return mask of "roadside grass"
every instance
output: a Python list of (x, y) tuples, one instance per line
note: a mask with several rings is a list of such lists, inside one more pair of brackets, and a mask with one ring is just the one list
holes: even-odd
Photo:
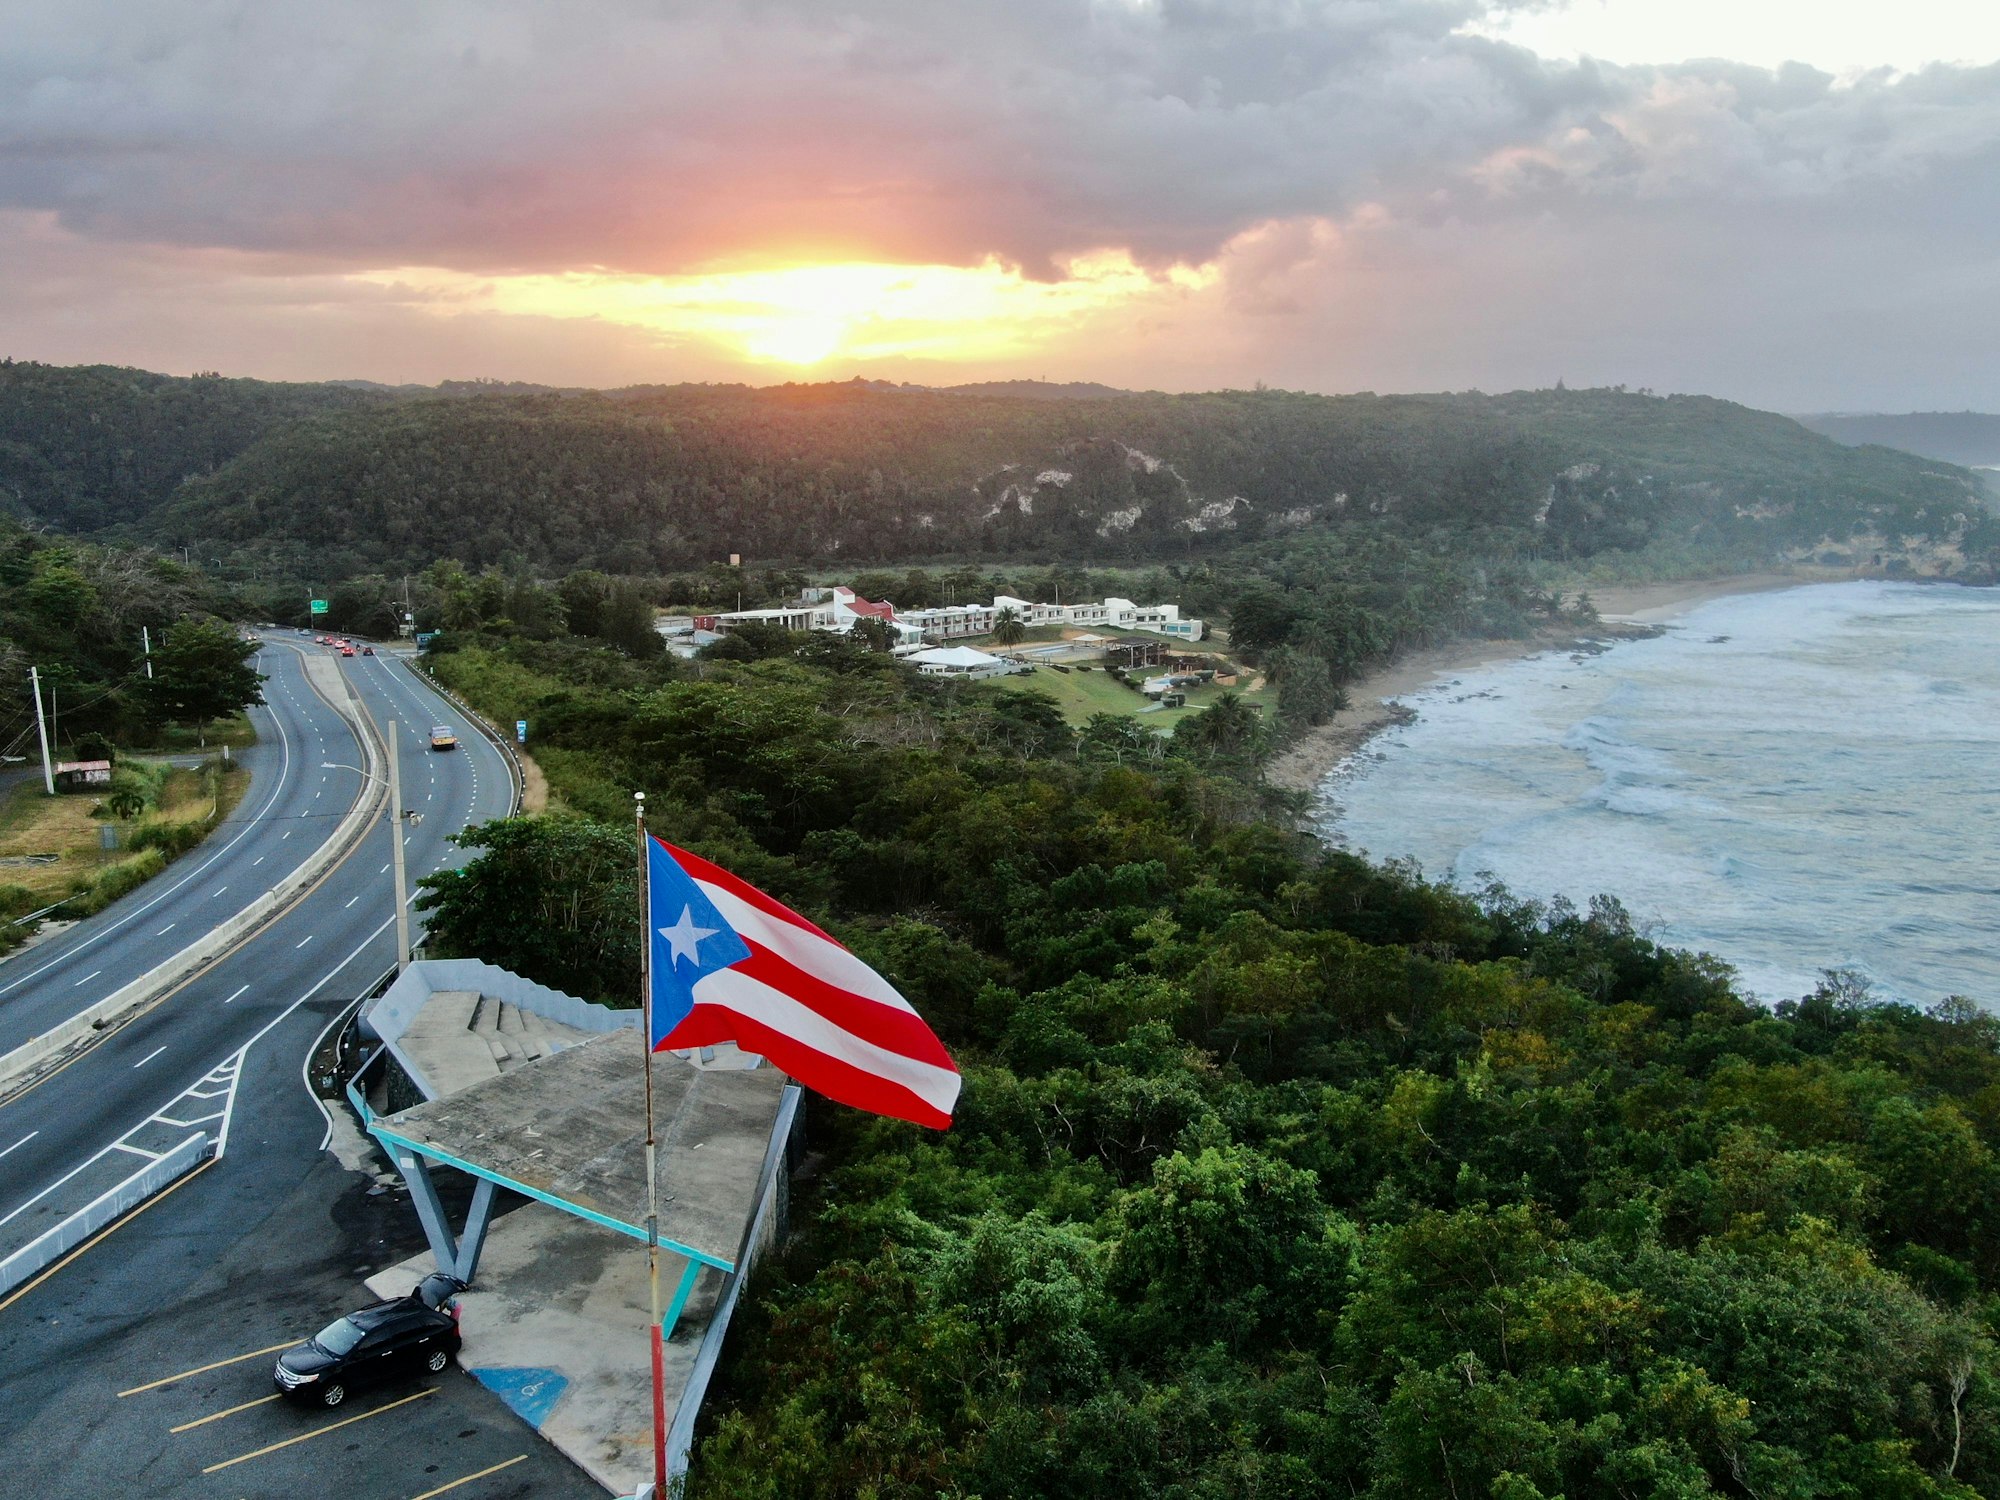
[[(218, 761), (190, 769), (130, 758), (120, 761), (117, 774), (146, 800), (146, 810), (128, 823), (110, 819), (98, 793), (65, 793), (49, 798), (33, 780), (17, 787), (0, 807), (0, 913), (13, 920), (61, 901), (57, 919), (68, 920), (90, 915), (164, 869), (173, 859), (195, 847), (230, 814), (248, 789), (250, 774), (239, 767), (223, 772)], [(9, 920), (0, 931), (0, 951), (27, 937), (28, 929)], [(119, 849), (101, 848), (101, 829), (108, 825), (119, 828)]]
[(239, 713), (230, 717), (216, 720), (202, 726), (168, 725), (159, 730), (153, 742), (145, 746), (147, 750), (162, 753), (180, 753), (216, 748), (225, 744), (238, 749), (256, 744), (256, 733), (246, 713)]

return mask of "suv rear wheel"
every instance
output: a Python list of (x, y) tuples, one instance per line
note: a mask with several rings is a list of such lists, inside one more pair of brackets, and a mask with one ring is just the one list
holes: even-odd
[(426, 1360), (426, 1367), (433, 1373), (442, 1372), (446, 1367), (449, 1361), (449, 1354), (443, 1349), (436, 1349), (430, 1353)]

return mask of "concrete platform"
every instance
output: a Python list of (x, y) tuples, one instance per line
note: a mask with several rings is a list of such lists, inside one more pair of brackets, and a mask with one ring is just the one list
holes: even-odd
[[(636, 1033), (610, 1032), (437, 1099), (373, 1120), (369, 1129), (386, 1144), (408, 1148), (439, 1164), (455, 1166), (633, 1237), (645, 1235), (646, 1203), (643, 1041)], [(775, 1068), (706, 1071), (663, 1057), (653, 1067), (662, 1242), (706, 1264), (728, 1270), (738, 1256), (787, 1078)]]
[[(651, 1476), (651, 1402), (647, 1329), (649, 1297), (644, 1246), (536, 1203), (501, 1216), (489, 1232), (477, 1285), (462, 1296), (463, 1368), (499, 1394), (529, 1424), (608, 1491), (628, 1497)], [(678, 1409), (723, 1283), (720, 1272), (703, 1272), (666, 1349), (665, 1372), (669, 1414)], [(401, 1296), (433, 1269), (430, 1256), (421, 1255), (367, 1279), (377, 1297)], [(670, 1290), (686, 1262), (662, 1255), (662, 1284)]]

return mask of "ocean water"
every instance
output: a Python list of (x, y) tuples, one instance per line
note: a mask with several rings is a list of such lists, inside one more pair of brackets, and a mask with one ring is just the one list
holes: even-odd
[(1741, 989), (1767, 1002), (1805, 995), (1828, 968), (1859, 970), (1879, 995), (1928, 1005), (1951, 993), (2000, 1009), (2000, 590), (1859, 581), (1714, 600), (1677, 619), (1660, 638), (1619, 643), (1596, 655), (1557, 653), (1462, 673), (1405, 701), (1420, 717), (1374, 739), (1323, 785), (1322, 828), (1335, 841), (1382, 858), (1413, 857), (1430, 876), (1475, 889), (1494, 877), (1522, 897), (1615, 895), (1655, 940), (1714, 953), (1736, 967)]

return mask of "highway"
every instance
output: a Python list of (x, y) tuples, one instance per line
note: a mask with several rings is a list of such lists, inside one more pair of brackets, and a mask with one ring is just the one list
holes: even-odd
[[(394, 961), (389, 831), (381, 823), (274, 923), (41, 1083), (0, 1105), (0, 1254), (21, 1243), (195, 1128), (223, 1135), (224, 1153), (43, 1274), (0, 1298), (0, 1446), (28, 1493), (87, 1493), (144, 1479), (149, 1494), (331, 1493), (306, 1441), (204, 1476), (234, 1430), (282, 1441), (312, 1417), (270, 1403), (177, 1432), (192, 1399), (215, 1411), (267, 1395), (269, 1360), (260, 1354), (154, 1390), (178, 1393), (172, 1402), (119, 1397), (116, 1392), (303, 1334), (362, 1298), (360, 1276), (421, 1249), (421, 1236), (401, 1190), (385, 1191), (324, 1152), (330, 1122), (306, 1088), (302, 1067), (316, 1040)], [(417, 1495), (434, 1483), (496, 1463), (507, 1467), (456, 1494), (588, 1495), (598, 1492), (471, 1381), (448, 1371), (430, 1395), (379, 1419), (394, 1453), (361, 1457), (350, 1440), (326, 1442), (347, 1500)], [(410, 880), (465, 857), (447, 836), (509, 810), (513, 794), (504, 756), (394, 658), (342, 659), (338, 667), (378, 726), (397, 719), (406, 806), (424, 816), (406, 835)], [(344, 813), (360, 785), (354, 772), (322, 772), (320, 763), (365, 764), (344, 720), (315, 721), (302, 673), (289, 693), (267, 689), (275, 716), (297, 708), (313, 745), (307, 775), (327, 775), (322, 796)], [(273, 816), (227, 857), (264, 849), (263, 875), (289, 841)], [(459, 729), (460, 750), (433, 754), (427, 740), (435, 722)], [(449, 1455), (412, 1466), (400, 1446), (415, 1441)], [(65, 961), (86, 970), (98, 963), (88, 947)], [(273, 688), (288, 676), (274, 646)]]
[(247, 798), (209, 840), (145, 885), (75, 926), (0, 963), (0, 1054), (10, 1050), (133, 980), (238, 911), (309, 857), (352, 806), (362, 786), (357, 775), (320, 770), (328, 759), (359, 763), (349, 725), (309, 683), (302, 650), (296, 645), (266, 643), (252, 663), (267, 676), (264, 705), (249, 710), (259, 741), (236, 757), (253, 775)]

